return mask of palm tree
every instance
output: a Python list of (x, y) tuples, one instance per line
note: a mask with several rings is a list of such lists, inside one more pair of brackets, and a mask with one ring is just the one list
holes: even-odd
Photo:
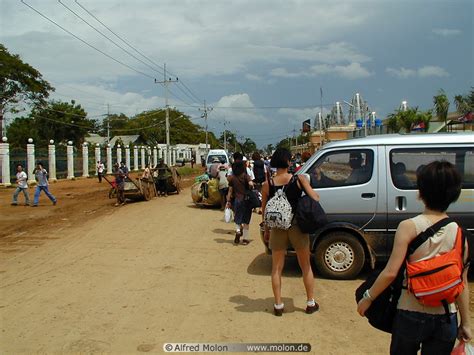
[(457, 95), (454, 98), (454, 102), (456, 106), (457, 110), (457, 112), (464, 115), (470, 111), (470, 109), (467, 96)]
[(447, 130), (447, 118), (449, 106), (449, 101), (445, 92), (443, 89), (439, 89), (438, 95), (433, 96), (434, 108), (439, 121), (443, 121), (444, 119), (445, 125), (445, 130)]

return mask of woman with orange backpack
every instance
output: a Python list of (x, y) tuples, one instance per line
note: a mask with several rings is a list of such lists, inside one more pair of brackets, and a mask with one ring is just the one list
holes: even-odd
[[(366, 290), (363, 297), (358, 303), (358, 313), (363, 316), (373, 302), (395, 279), (400, 269), (406, 264), (403, 287), (398, 303), (392, 330), (390, 353), (407, 355), (416, 354), (421, 349), (421, 354), (450, 354), (454, 346), (456, 338), (466, 342), (470, 341), (472, 337), (469, 312), (469, 294), (467, 278), (469, 253), (467, 243), (460, 227), (446, 215), (446, 209), (459, 198), (461, 190), (461, 176), (451, 163), (444, 161), (434, 161), (421, 169), (417, 175), (417, 182), (420, 198), (425, 206), (424, 213), (415, 217), (401, 222), (395, 235), (394, 245), (387, 265), (370, 288)], [(432, 236), (424, 240), (418, 237), (431, 228), (435, 229), (440, 228)], [(460, 314), (460, 322), (458, 327), (457, 310)]]

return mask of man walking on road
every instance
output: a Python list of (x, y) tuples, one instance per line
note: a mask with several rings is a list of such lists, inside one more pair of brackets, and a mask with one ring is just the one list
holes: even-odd
[(17, 182), (17, 187), (13, 195), (13, 198), (12, 205), (15, 206), (17, 205), (17, 201), (19, 193), (21, 192), (24, 194), (25, 200), (25, 206), (29, 206), (30, 203), (29, 198), (27, 179), (27, 175), (23, 170), (22, 164), (18, 164), (17, 167), (17, 171), (16, 178), (17, 176), (16, 184)]
[(57, 200), (49, 191), (48, 173), (41, 162), (38, 162), (35, 171), (35, 176), (38, 184), (37, 184), (34, 197), (33, 207), (38, 207), (39, 197), (42, 190), (48, 197), (52, 202), (56, 206)]
[(102, 161), (98, 161), (97, 164), (97, 174), (99, 182), (100, 183), (101, 183), (103, 175), (105, 168), (104, 163), (103, 165)]

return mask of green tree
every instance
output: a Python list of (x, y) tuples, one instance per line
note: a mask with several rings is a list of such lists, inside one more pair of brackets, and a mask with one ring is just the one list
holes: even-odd
[(403, 111), (397, 109), (395, 112), (388, 115), (388, 122), (387, 124), (389, 132), (395, 133), (399, 133), (403, 129), (406, 133), (410, 133), (415, 125), (423, 123), (425, 128), (424, 130), (428, 131), (429, 126), (432, 116), (431, 110), (424, 112), (419, 112), (417, 107), (415, 108), (409, 108)]
[(36, 122), (30, 117), (17, 117), (8, 125), (7, 130), (8, 141), (12, 148), (24, 148), (27, 143), (28, 138), (32, 138), (36, 143), (38, 140), (38, 132), (36, 128)]
[(397, 111), (388, 115), (388, 120), (387, 124), (388, 132), (391, 133), (398, 133), (401, 129), (401, 123), (399, 117), (399, 112), (401, 112), (397, 110)]
[[(235, 133), (228, 130), (225, 130), (226, 145), (229, 150), (229, 147), (232, 151), (234, 146), (235, 147), (237, 140)], [(224, 132), (222, 132), (218, 139), (221, 146), (224, 147)]]
[(254, 153), (257, 149), (256, 143), (251, 139), (249, 138), (245, 138), (244, 142), (243, 142), (241, 147), (245, 155), (250, 155)]
[(271, 155), (272, 153), (275, 149), (276, 148), (272, 145), (274, 144), (269, 144), (263, 148), (265, 154), (267, 155)]
[(474, 110), (474, 88), (471, 88), (471, 89), (470, 93), (463, 96), (464, 95), (456, 95), (454, 98), (454, 103), (456, 106), (457, 112), (464, 115)]
[(445, 123), (445, 130), (447, 127), (447, 118), (449, 107), (449, 101), (446, 94), (443, 89), (440, 89), (438, 93), (438, 94), (433, 97), (434, 108), (436, 113), (436, 115), (439, 121), (444, 121)]
[(290, 139), (288, 138), (284, 138), (279, 142), (277, 143), (276, 148), (284, 148), (290, 150)]
[(4, 45), (0, 44), (0, 136), (3, 136), (3, 122), (4, 114), (8, 112), (13, 113), (18, 113), (17, 104), (20, 102), (37, 104), (44, 104), (49, 95), (49, 91), (54, 91), (54, 89), (47, 81), (43, 79), (41, 73), (28, 64), (23, 62), (19, 56), (10, 54)]
[(42, 106), (35, 106), (30, 114), (30, 118), (34, 120), (34, 126), (38, 133), (38, 144), (47, 145), (50, 139), (54, 139), (56, 143), (65, 143), (70, 140), (78, 147), (84, 142), (84, 138), (88, 133), (96, 130), (96, 121), (86, 118), (87, 114), (83, 108), (72, 99), (70, 103), (66, 102), (53, 100)]

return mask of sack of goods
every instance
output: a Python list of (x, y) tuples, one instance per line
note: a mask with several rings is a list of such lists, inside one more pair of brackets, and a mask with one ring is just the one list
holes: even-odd
[(284, 188), (276, 191), (274, 196), (268, 200), (265, 210), (264, 220), (267, 227), (288, 230), (291, 226), (293, 218), (293, 214), (291, 205), (288, 200), (285, 193)]

